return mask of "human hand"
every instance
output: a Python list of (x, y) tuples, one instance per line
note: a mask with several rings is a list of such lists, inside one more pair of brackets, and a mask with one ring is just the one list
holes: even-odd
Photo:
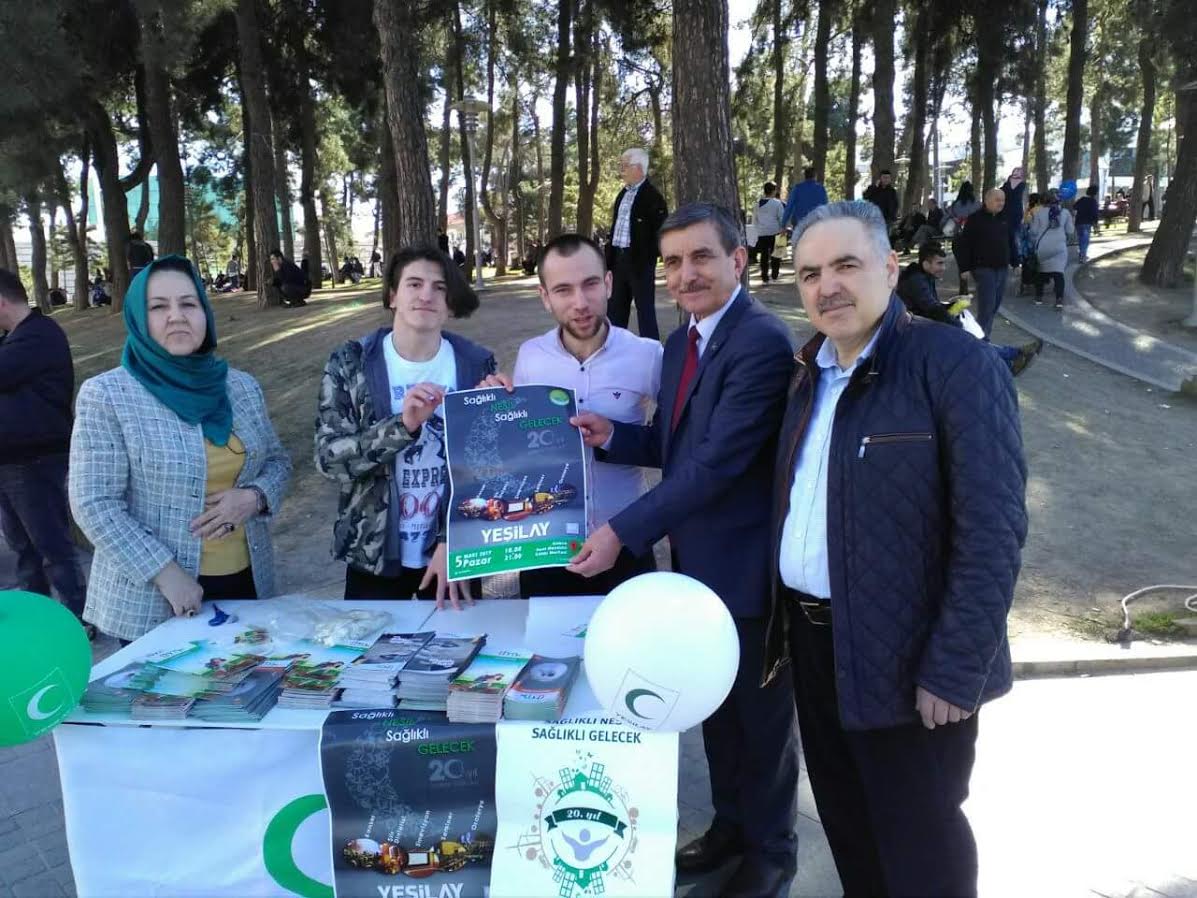
[(203, 595), (203, 590), (199, 583), (180, 567), (173, 559), (153, 580), (168, 602), (176, 616), (193, 617), (199, 610)]
[(585, 412), (570, 418), (569, 423), (581, 431), (585, 445), (594, 448), (603, 446), (611, 437), (613, 433), (613, 424), (609, 419), (591, 412)]
[(425, 382), (414, 385), (408, 389), (404, 397), (401, 414), (402, 423), (409, 433), (414, 435), (431, 416), (443, 401), (446, 392), (442, 386)]
[(473, 601), (463, 581), (449, 582), (447, 575), (447, 544), (442, 542), (437, 545), (424, 576), (419, 585), (418, 590), (423, 592), (435, 579), (436, 587), (435, 601), (437, 609), (443, 609), (447, 604), (455, 610), (461, 610), (463, 605), (472, 605)]
[(589, 536), (565, 570), (590, 578), (613, 568), (623, 544), (609, 524), (605, 524)]
[(513, 392), (515, 386), (510, 375), (505, 374), (501, 372), (488, 375), (478, 384), (478, 388), (500, 388), (504, 389), (508, 392)]
[(189, 526), (192, 536), (205, 540), (223, 537), (233, 532), (233, 530), (258, 512), (258, 495), (254, 490), (235, 488), (213, 493), (205, 498), (205, 511), (200, 515), (192, 519)]
[(922, 719), (923, 724), (927, 729), (932, 730), (938, 725), (961, 722), (971, 717), (972, 713), (956, 706), (938, 697), (921, 687), (916, 687), (916, 707)]

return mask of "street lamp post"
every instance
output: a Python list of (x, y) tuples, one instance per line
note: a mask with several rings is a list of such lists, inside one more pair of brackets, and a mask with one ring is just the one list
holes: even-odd
[(475, 198), (473, 218), (475, 289), (483, 289), (482, 266), (481, 262), (482, 252), (480, 238), (480, 223), (481, 207), (478, 201), (477, 186), (475, 180), (476, 155), (475, 138), (478, 126), (478, 116), (484, 112), (490, 114), (490, 109), (487, 104), (473, 97), (466, 97), (451, 105), (459, 114), (467, 138), (471, 163), (467, 175), (470, 185), (470, 192)]

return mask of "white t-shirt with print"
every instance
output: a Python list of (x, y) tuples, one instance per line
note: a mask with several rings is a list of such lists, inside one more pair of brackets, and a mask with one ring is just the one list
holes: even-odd
[[(440, 407), (423, 427), (419, 438), (396, 456), (394, 473), (400, 499), (400, 522), (399, 529), (402, 566), (410, 568), (425, 567), (424, 549), (430, 531), (436, 530), (439, 506), (447, 497), (447, 465), (444, 441), (444, 424)], [(402, 357), (395, 348), (392, 338), (389, 334), (385, 340), (384, 352), (387, 369), (392, 415), (401, 413), (406, 390), (419, 383), (434, 383), (450, 391), (457, 388), (455, 354), (450, 342), (443, 338), (435, 356), (426, 362), (412, 362)]]

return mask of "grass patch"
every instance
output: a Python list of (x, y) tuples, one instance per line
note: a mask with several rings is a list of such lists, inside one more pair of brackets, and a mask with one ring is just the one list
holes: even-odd
[(1176, 615), (1170, 612), (1144, 612), (1133, 616), (1132, 625), (1135, 630), (1146, 635), (1158, 637), (1173, 637), (1183, 635), (1185, 631), (1176, 621)]

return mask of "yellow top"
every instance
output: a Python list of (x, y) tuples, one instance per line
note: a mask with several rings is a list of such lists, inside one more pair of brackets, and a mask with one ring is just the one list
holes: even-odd
[[(237, 573), (251, 566), (250, 555), (244, 527), (238, 526), (226, 536), (205, 540), (202, 544), (200, 574), (207, 576), (221, 576)], [(244, 444), (234, 435), (230, 434), (228, 444), (222, 448), (205, 440), (207, 467), (206, 496), (233, 488), (244, 464), (245, 458)]]

